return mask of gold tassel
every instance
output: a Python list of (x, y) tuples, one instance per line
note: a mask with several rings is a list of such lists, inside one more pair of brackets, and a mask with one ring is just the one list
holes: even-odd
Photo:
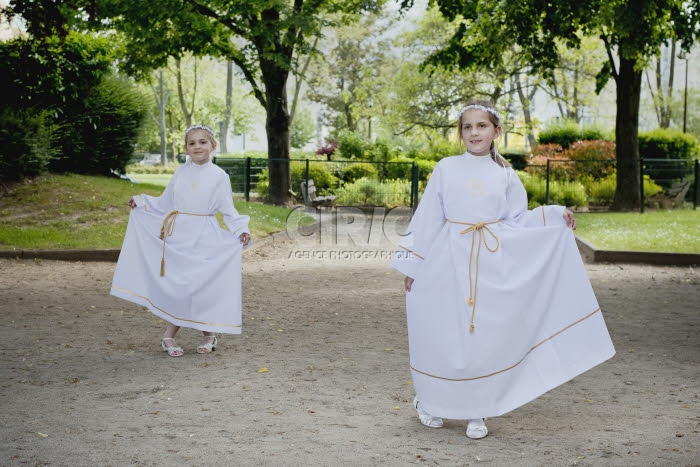
[(164, 258), (162, 258), (161, 263), (160, 275), (161, 277), (164, 276), (165, 271), (164, 268)]
[(472, 333), (474, 332), (475, 327), (473, 323), (471, 324), (470, 325), (469, 332)]

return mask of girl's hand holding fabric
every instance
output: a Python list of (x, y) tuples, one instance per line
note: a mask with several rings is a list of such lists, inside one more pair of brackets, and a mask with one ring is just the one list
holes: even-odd
[(406, 276), (404, 280), (404, 283), (406, 292), (410, 292), (411, 290), (412, 283), (414, 282), (414, 279), (408, 276)]
[(573, 229), (574, 231), (576, 228), (576, 220), (575, 220), (573, 212), (567, 209), (564, 213), (563, 216), (565, 220), (567, 226)]
[(240, 242), (240, 243), (244, 245), (248, 245), (250, 243), (251, 237), (248, 233), (244, 233), (239, 236)]
[(134, 208), (136, 207), (136, 203), (133, 198), (130, 198), (127, 203), (128, 206), (133, 209)]

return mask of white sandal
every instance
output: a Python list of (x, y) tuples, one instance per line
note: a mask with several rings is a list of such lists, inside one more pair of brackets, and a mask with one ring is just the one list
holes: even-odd
[(472, 419), (468, 420), (468, 424), (466, 434), (469, 438), (474, 439), (479, 439), (483, 438), (488, 435), (488, 430), (486, 426), (483, 418), (478, 419)]
[(203, 354), (210, 353), (214, 351), (218, 343), (217, 339), (215, 335), (208, 335), (203, 337), (207, 338), (210, 337), (214, 337), (214, 340), (211, 342), (200, 344), (197, 348), (197, 352), (201, 354)]
[(419, 401), (417, 395), (414, 399), (413, 404), (418, 414), (420, 420), (423, 425), (433, 428), (440, 428), (443, 426), (443, 422), (442, 418), (433, 416), (424, 411), (419, 405)]
[[(179, 357), (185, 354), (183, 350), (180, 346), (177, 346), (175, 339), (171, 337), (166, 337), (161, 339), (161, 343), (163, 350), (167, 352), (169, 356), (174, 357)], [(165, 340), (172, 341), (173, 346), (166, 344)]]

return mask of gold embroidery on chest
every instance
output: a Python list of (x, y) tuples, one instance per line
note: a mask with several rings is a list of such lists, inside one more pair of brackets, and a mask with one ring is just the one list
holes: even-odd
[(479, 196), (483, 195), (486, 191), (486, 183), (482, 179), (474, 177), (469, 179), (465, 182), (465, 189), (468, 195), (473, 196)]

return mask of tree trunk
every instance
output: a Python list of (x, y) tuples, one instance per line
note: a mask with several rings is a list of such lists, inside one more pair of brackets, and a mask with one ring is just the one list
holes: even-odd
[(519, 74), (514, 77), (517, 92), (521, 105), (526, 126), (527, 140), (530, 149), (534, 148), (537, 143), (534, 133), (533, 125), (530, 108), (531, 104), (531, 99), (529, 95), (526, 95), (522, 88)]
[(232, 109), (232, 99), (233, 77), (233, 69), (234, 63), (231, 61), (227, 61), (226, 65), (227, 69), (226, 87), (225, 94), (225, 104), (223, 120), (219, 137), (220, 147), (221, 154), (228, 153), (227, 142), (227, 136), (229, 132), (229, 126), (231, 121)]
[(620, 211), (638, 210), (641, 204), (640, 185), (640, 168), (638, 131), (640, 96), (642, 76), (642, 70), (635, 70), (636, 61), (632, 59), (620, 58), (619, 67), (619, 74), (616, 78), (617, 108), (616, 123), (616, 136), (617, 184), (612, 209)]
[(266, 129), (268, 148), (269, 196), (269, 201), (276, 205), (285, 205), (289, 203), (290, 175), (289, 165), (290, 151), (290, 119), (288, 109), (288, 101), (286, 87), (288, 72), (271, 64), (262, 64), (263, 74), (263, 79), (266, 89)]
[(160, 142), (161, 165), (165, 165), (167, 162), (167, 143), (166, 132), (167, 130), (165, 118), (165, 107), (166, 107), (170, 92), (165, 93), (164, 86), (163, 74), (162, 69), (159, 74), (159, 84), (157, 92), (154, 89), (159, 108), (159, 117), (158, 119)]
[(179, 102), (185, 119), (186, 127), (189, 128), (192, 124), (192, 118), (194, 111), (197, 86), (198, 77), (197, 76), (197, 60), (194, 61), (194, 78), (192, 88), (192, 105), (189, 110), (185, 99), (185, 95), (183, 87), (181, 67), (181, 61), (178, 57), (176, 60), (176, 69), (177, 87)]

